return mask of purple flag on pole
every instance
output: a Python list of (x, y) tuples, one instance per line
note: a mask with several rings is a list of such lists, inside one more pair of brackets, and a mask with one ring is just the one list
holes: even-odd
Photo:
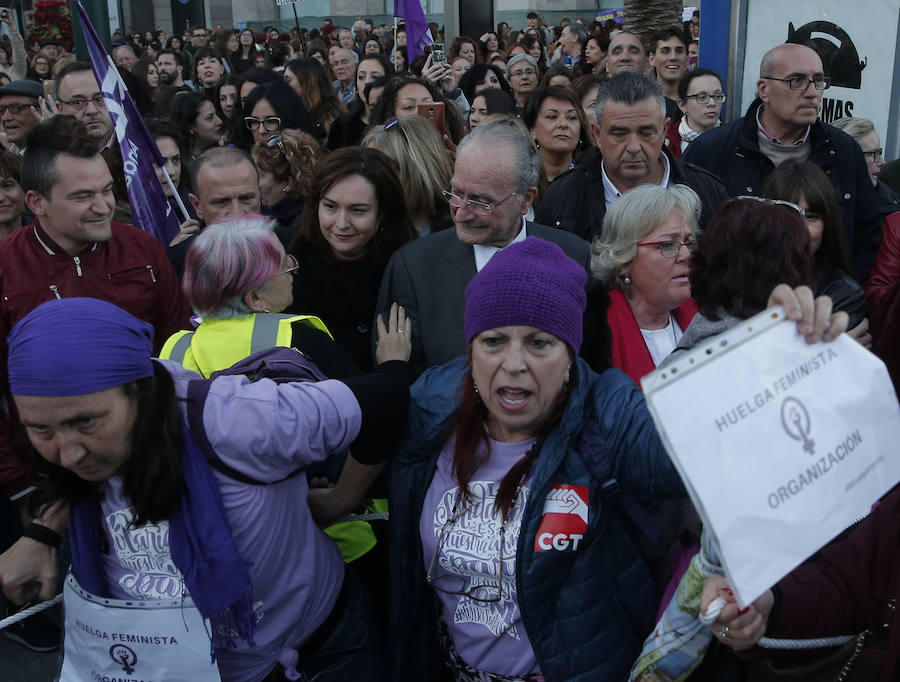
[(424, 47), (434, 44), (420, 0), (394, 0), (394, 17), (402, 17), (405, 21), (405, 25), (407, 40), (408, 65), (412, 63), (417, 57), (424, 54)]
[(166, 248), (179, 230), (179, 222), (166, 197), (152, 164), (162, 167), (164, 163), (155, 141), (150, 134), (115, 66), (90, 21), (80, 0), (75, 0), (81, 20), (94, 74), (105, 100), (119, 144), (134, 225), (154, 235)]

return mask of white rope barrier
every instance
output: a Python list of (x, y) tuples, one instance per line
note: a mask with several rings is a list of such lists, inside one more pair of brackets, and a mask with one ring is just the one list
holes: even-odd
[[(35, 614), (47, 609), (59, 603), (63, 600), (63, 594), (58, 594), (50, 600), (40, 603), (18, 612), (4, 619), (0, 620), (0, 630), (4, 629)], [(336, 523), (359, 521), (389, 520), (389, 513), (385, 512), (360, 514), (348, 515), (339, 519)]]
[[(810, 639), (780, 639), (763, 637), (758, 641), (758, 646), (771, 649), (803, 649), (828, 648), (843, 645), (856, 639), (855, 635)], [(699, 620), (708, 627), (712, 626), (715, 622), (727, 603), (724, 598), (717, 597), (709, 606), (706, 612), (699, 615)]]
[(59, 603), (63, 600), (63, 594), (61, 593), (47, 601), (42, 602), (16, 613), (4, 619), (0, 620), (0, 630), (4, 629), (14, 624), (51, 607)]

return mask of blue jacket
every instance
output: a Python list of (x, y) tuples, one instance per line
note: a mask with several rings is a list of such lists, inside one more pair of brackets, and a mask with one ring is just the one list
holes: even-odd
[[(623, 489), (637, 497), (684, 496), (684, 488), (664, 449), (638, 387), (618, 369), (595, 375), (580, 358), (577, 362), (577, 377), (559, 425), (550, 433), (535, 464), (531, 492), (524, 512), (517, 551), (516, 578), (520, 611), (541, 671), (548, 682), (619, 682), (626, 679), (645, 637), (653, 627), (658, 599), (648, 569), (624, 528), (619, 503), (599, 490), (613, 475)], [(440, 680), (443, 657), (436, 635), (439, 615), (436, 596), (426, 584), (424, 562), (418, 528), (424, 499), (436, 469), (438, 454), (453, 428), (465, 358), (461, 358), (429, 370), (413, 385), (408, 437), (395, 458), (391, 490), (391, 593), (390, 634), (393, 638), (393, 680)], [(555, 484), (588, 486), (588, 530), (576, 551), (533, 551), (548, 489)]]
[[(865, 159), (857, 142), (844, 132), (818, 119), (811, 127), (810, 136), (811, 149), (808, 161), (823, 170), (832, 182), (840, 208), (844, 234), (844, 244), (852, 266), (852, 275), (860, 283), (866, 282), (881, 240), (881, 216), (876, 194), (869, 176)], [(685, 151), (681, 161), (695, 164), (717, 175), (724, 183), (730, 196), (758, 195), (766, 178), (775, 167), (759, 148), (756, 117), (761, 101), (757, 98), (749, 107), (744, 117), (708, 131), (693, 141)]]

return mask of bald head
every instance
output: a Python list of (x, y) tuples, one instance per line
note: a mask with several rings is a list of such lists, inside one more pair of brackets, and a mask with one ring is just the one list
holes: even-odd
[(229, 147), (216, 147), (206, 152), (197, 159), (193, 172), (194, 193), (190, 194), (189, 198), (199, 217), (209, 225), (230, 218), (259, 213), (260, 207), (258, 171), (250, 156), (242, 150)]
[(789, 144), (801, 138), (808, 127), (818, 118), (823, 92), (828, 82), (825, 76), (821, 59), (813, 49), (799, 44), (782, 44), (768, 51), (761, 60), (760, 77), (757, 83), (758, 98), (764, 103), (759, 119), (770, 135), (784, 144)]
[(792, 60), (792, 56), (799, 56), (818, 61), (819, 71), (822, 71), (822, 63), (818, 54), (811, 48), (807, 46), (793, 43), (785, 43), (776, 46), (765, 53), (760, 63), (760, 70), (759, 74), (760, 78), (773, 75), (773, 70), (779, 63)]

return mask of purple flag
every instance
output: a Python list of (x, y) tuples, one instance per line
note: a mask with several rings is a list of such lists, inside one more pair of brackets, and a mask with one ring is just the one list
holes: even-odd
[(168, 200), (151, 164), (164, 165), (162, 157), (116, 68), (89, 19), (80, 0), (76, 0), (93, 71), (102, 93), (113, 124), (120, 148), (133, 221), (136, 226), (152, 234), (166, 247), (179, 232), (179, 221)]
[(407, 52), (408, 64), (412, 63), (417, 57), (424, 54), (424, 47), (434, 44), (420, 0), (394, 0), (394, 17), (402, 17), (405, 21), (405, 25), (407, 41)]

